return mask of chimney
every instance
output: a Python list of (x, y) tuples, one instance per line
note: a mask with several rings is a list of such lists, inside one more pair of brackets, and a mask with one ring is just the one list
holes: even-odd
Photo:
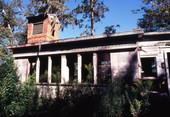
[(27, 43), (36, 43), (48, 41), (54, 40), (58, 40), (59, 38), (60, 23), (56, 15), (54, 14), (46, 14), (48, 15), (40, 14), (42, 15), (27, 17), (28, 21), (28, 25), (27, 38)]

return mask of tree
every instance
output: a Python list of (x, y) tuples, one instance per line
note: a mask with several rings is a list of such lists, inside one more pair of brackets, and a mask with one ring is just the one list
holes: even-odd
[[(95, 28), (94, 30), (94, 24), (101, 21), (101, 19), (105, 17), (105, 12), (107, 12), (109, 10), (108, 7), (106, 7), (103, 1), (95, 0), (83, 0), (80, 2), (82, 3), (78, 5), (73, 11), (74, 14), (81, 14), (82, 16), (80, 20), (78, 20), (84, 23), (86, 18), (88, 23), (89, 22), (90, 22), (90, 27), (89, 24), (87, 24), (86, 23), (85, 28), (89, 29), (90, 28), (90, 31), (87, 30), (82, 33), (82, 34), (93, 35), (94, 35)], [(80, 25), (81, 27), (84, 25)]]
[(143, 17), (138, 20), (138, 26), (142, 28), (147, 32), (152, 31), (165, 31), (170, 30), (170, 1), (168, 0), (143, 0), (144, 6), (142, 6), (140, 10), (139, 8), (136, 13), (140, 11), (142, 11), (144, 13)]
[(116, 32), (116, 27), (120, 27), (120, 25), (115, 25), (117, 26), (114, 25), (110, 25), (112, 26), (106, 26), (105, 28), (105, 32), (103, 33), (107, 34), (114, 33)]
[(26, 25), (24, 17), (24, 12), (22, 12), (22, 1), (20, 0), (12, 0), (10, 1), (0, 0), (0, 38), (1, 36), (0, 43), (2, 45), (12, 45), (20, 43), (25, 43), (26, 39), (26, 33), (25, 35), (26, 29)]
[(0, 102), (0, 116), (4, 117), (8, 116), (23, 116), (31, 111), (35, 105), (34, 103), (35, 93), (35, 88), (33, 84), (25, 83), (20, 83), (19, 81), (19, 77), (17, 76), (16, 69), (13, 63), (13, 59), (9, 57), (8, 57), (2, 61), (4, 62), (0, 64)]

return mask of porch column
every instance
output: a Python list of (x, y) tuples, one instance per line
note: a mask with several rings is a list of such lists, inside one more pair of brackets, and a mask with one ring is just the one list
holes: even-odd
[(36, 66), (36, 83), (39, 83), (40, 71), (40, 61), (39, 57), (37, 57)]
[(78, 83), (82, 83), (82, 58), (81, 54), (79, 54), (77, 55), (78, 59), (77, 57), (78, 63)]
[(51, 56), (48, 56), (48, 83), (51, 83), (52, 75), (52, 61)]
[(97, 53), (93, 53), (93, 71), (94, 77), (93, 75), (94, 79), (94, 84), (97, 84)]
[(61, 58), (61, 83), (63, 84), (64, 83), (68, 83), (69, 81), (69, 69), (67, 65), (67, 59), (66, 55), (62, 55)]

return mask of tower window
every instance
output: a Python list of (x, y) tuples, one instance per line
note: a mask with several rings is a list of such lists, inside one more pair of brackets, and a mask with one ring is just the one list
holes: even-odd
[(52, 30), (52, 36), (55, 36), (55, 30)]
[(37, 22), (39, 23), (34, 23), (33, 28), (33, 35), (38, 34), (44, 33), (43, 32), (43, 22)]

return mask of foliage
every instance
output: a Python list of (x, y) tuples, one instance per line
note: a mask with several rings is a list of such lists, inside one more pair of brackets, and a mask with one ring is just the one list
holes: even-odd
[(61, 81), (61, 70), (59, 66), (53, 66), (52, 71), (52, 82), (60, 83)]
[(135, 82), (133, 86), (130, 86), (130, 90), (126, 91), (125, 92), (126, 97), (128, 102), (130, 106), (130, 111), (133, 116), (134, 117), (142, 116), (143, 115), (149, 111), (150, 104), (149, 101), (149, 95), (151, 90), (152, 92), (153, 86), (153, 82), (151, 81), (147, 81), (137, 80), (139, 81)]
[(144, 5), (140, 8), (142, 9), (138, 9), (136, 13), (138, 13), (140, 11), (144, 13), (143, 17), (138, 20), (138, 26), (142, 28), (147, 32), (152, 31), (166, 31), (170, 29), (170, 1), (168, 0), (143, 0)]
[(30, 75), (29, 75), (26, 83), (34, 84), (36, 79), (36, 72), (35, 71)]
[[(61, 71), (59, 66), (53, 66), (52, 69), (52, 82), (59, 83), (61, 82)], [(48, 72), (48, 70), (45, 70), (43, 74), (40, 75), (40, 82), (47, 82)]]
[(131, 85), (126, 84), (126, 81), (123, 79), (119, 78), (115, 78), (113, 83), (109, 83), (111, 84), (108, 86), (106, 95), (102, 98), (101, 105), (100, 113), (105, 117), (119, 117), (130, 116), (137, 117), (145, 115), (148, 111), (149, 112), (150, 105), (149, 100), (149, 91), (151, 91), (153, 86), (152, 82), (148, 81), (144, 81), (139, 80), (135, 82)]
[(86, 81), (85, 82), (91, 83), (93, 80), (93, 66), (90, 62), (89, 64), (85, 64), (85, 68), (87, 71), (88, 72), (86, 77)]
[(30, 10), (30, 14), (34, 15), (35, 14), (43, 14), (41, 13), (45, 14), (50, 13), (56, 14), (59, 19), (59, 20), (62, 25), (61, 24), (61, 29), (64, 30), (64, 28), (71, 24), (72, 25), (78, 25), (76, 24), (80, 21), (78, 21), (71, 12), (70, 8), (69, 8), (65, 5), (66, 1), (67, 0), (30, 0), (32, 1), (28, 4), (28, 8), (29, 7), (31, 11)]
[(36, 117), (43, 116), (50, 116), (69, 117), (80, 117), (78, 116), (85, 117), (90, 117), (97, 116), (97, 108), (98, 110), (100, 100), (103, 90), (99, 88), (94, 88), (87, 86), (74, 85), (66, 88), (62, 90), (59, 90), (59, 94), (58, 97), (54, 98), (41, 97), (39, 101), (39, 105), (36, 111), (31, 114), (31, 116), (38, 116)]
[(106, 26), (105, 28), (105, 32), (104, 33), (106, 34), (115, 33), (116, 31), (115, 27), (120, 27), (120, 25), (115, 25), (117, 26), (114, 25), (110, 25), (112, 26)]
[(20, 0), (13, 0), (9, 1), (1, 0), (0, 3), (0, 38), (1, 36), (0, 42), (1, 42), (0, 44), (5, 43), (5, 45), (14, 45), (15, 43), (17, 44), (21, 42), (24, 43), (26, 42), (26, 36), (22, 36), (25, 35), (26, 35), (26, 22), (24, 18), (25, 14), (26, 13), (21, 10), (23, 8), (22, 3), (24, 3)]
[(22, 84), (19, 82), (19, 78), (16, 73), (16, 69), (17, 70), (14, 66), (12, 59), (6, 59), (0, 66), (0, 79), (1, 77), (0, 86), (0, 116), (21, 116), (25, 115), (25, 114), (30, 112), (33, 108), (34, 104), (33, 98), (35, 94), (35, 89), (33, 85), (31, 84)]
[(125, 97), (123, 93), (123, 87), (124, 81), (122, 79), (118, 78), (116, 78), (113, 83), (110, 83), (107, 89), (107, 93), (106, 96), (103, 97), (102, 102), (102, 109), (101, 107), (102, 111), (100, 112), (102, 112), (104, 117), (123, 117), (125, 105), (126, 105)]
[(45, 70), (43, 74), (40, 75), (40, 77), (39, 81), (43, 83), (43, 82), (47, 82), (48, 72), (48, 70)]
[[(97, 0), (83, 0), (80, 2), (82, 3), (78, 5), (73, 11), (74, 14), (76, 15), (81, 14), (80, 17), (82, 17), (78, 20), (84, 23), (86, 18), (87, 20), (87, 22), (91, 22), (90, 27), (87, 23), (84, 27), (88, 29), (86, 30), (81, 34), (94, 35), (94, 24), (101, 21), (101, 19), (105, 17), (105, 12), (109, 11), (108, 7), (106, 7), (103, 1)], [(81, 27), (84, 25), (82, 24), (79, 26)], [(87, 30), (90, 29), (90, 31)]]

